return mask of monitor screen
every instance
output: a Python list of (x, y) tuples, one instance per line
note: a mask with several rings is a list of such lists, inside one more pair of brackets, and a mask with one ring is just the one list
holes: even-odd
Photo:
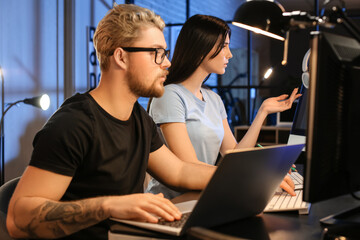
[(360, 164), (357, 148), (360, 131), (360, 111), (358, 100), (358, 91), (360, 87), (360, 45), (355, 39), (333, 34), (321, 32), (314, 32), (312, 36), (310, 62), (309, 68), (310, 72), (310, 80), (307, 99), (308, 115), (306, 130), (306, 156), (304, 190), (304, 200), (308, 202), (317, 202), (360, 190), (360, 175), (358, 171)]
[[(292, 126), (289, 137), (288, 142), (289, 145), (296, 144), (301, 144), (301, 143), (305, 144), (306, 140), (306, 136), (307, 116), (307, 88), (303, 85), (302, 84), (300, 91), (302, 95), (299, 99), (296, 108), (293, 120)], [(305, 151), (305, 148), (302, 150)]]
[(287, 127), (287, 126), (291, 127), (293, 122), (294, 115), (297, 107), (297, 101), (294, 101), (292, 107), (289, 109), (285, 111), (279, 112), (277, 112), (276, 117), (276, 126), (282, 126)]

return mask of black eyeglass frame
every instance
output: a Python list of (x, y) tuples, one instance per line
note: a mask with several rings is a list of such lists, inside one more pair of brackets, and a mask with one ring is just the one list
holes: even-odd
[[(170, 51), (169, 49), (167, 50), (163, 48), (152, 48), (136, 47), (122, 47), (122, 49), (128, 52), (155, 52), (155, 63), (159, 65), (161, 65), (163, 62), (165, 58), (165, 55), (169, 60)], [(159, 52), (160, 49), (165, 51), (164, 52), (161, 57), (161, 61), (159, 64), (157, 61), (157, 56), (159, 53)]]

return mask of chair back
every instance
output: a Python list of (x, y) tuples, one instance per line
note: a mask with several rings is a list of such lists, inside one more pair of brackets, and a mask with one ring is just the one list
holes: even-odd
[(15, 189), (20, 178), (21, 177), (17, 177), (7, 182), (0, 187), (0, 239), (3, 240), (12, 240), (14, 239), (10, 237), (6, 228), (6, 218), (8, 210), (8, 205)]
[(0, 211), (6, 215), (7, 214), (8, 206), (10, 200), (20, 178), (21, 177), (17, 177), (7, 182), (0, 187)]

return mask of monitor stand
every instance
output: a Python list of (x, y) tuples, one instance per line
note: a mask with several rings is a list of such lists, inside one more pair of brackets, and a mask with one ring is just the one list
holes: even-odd
[(336, 214), (331, 215), (327, 217), (320, 219), (320, 223), (324, 230), (323, 234), (329, 237), (336, 237), (340, 236), (349, 237), (349, 239), (360, 239), (360, 206), (352, 208)]

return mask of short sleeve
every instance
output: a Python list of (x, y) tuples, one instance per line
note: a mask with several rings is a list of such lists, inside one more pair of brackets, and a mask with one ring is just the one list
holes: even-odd
[(33, 166), (60, 174), (69, 176), (73, 176), (77, 168), (81, 165), (85, 155), (89, 148), (89, 145), (92, 133), (92, 123), (85, 117), (80, 117), (71, 112), (56, 112), (49, 120), (45, 126), (36, 135), (33, 142), (33, 147), (34, 147), (30, 162), (30, 165)]
[(163, 96), (159, 98), (154, 98), (151, 103), (149, 113), (152, 118), (156, 124), (168, 123), (173, 122), (178, 122), (185, 123), (186, 117), (186, 108), (185, 103), (181, 95), (181, 93), (171, 86), (166, 86), (165, 91)]
[(225, 107), (223, 102), (220, 96), (216, 93), (212, 91), (210, 91), (210, 94), (213, 95), (212, 99), (216, 99), (216, 104), (219, 111), (222, 119), (227, 119), (227, 115)]
[(225, 107), (223, 102), (219, 95), (217, 95), (218, 97), (218, 102), (220, 110), (220, 112), (222, 119), (227, 119), (227, 115)]
[(164, 145), (164, 142), (159, 133), (159, 127), (155, 124), (153, 120), (151, 118), (152, 126), (152, 136), (150, 152), (153, 152), (157, 150), (163, 145)]

